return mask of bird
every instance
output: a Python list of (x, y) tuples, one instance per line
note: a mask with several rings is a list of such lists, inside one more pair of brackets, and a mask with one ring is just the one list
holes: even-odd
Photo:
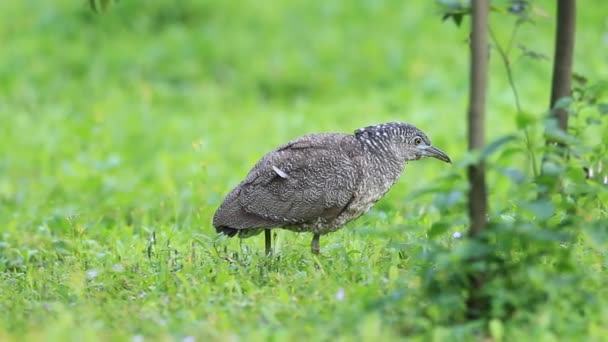
[(429, 157), (452, 163), (447, 154), (432, 145), (427, 135), (412, 124), (397, 122), (389, 122), (356, 129), (353, 134), (337, 133), (314, 133), (301, 136), (282, 145), (264, 155), (253, 167), (239, 184), (227, 194), (213, 216), (213, 225), (217, 233), (231, 237), (248, 238), (265, 232), (265, 251), (267, 256), (272, 254), (271, 229), (281, 228), (297, 232), (312, 232), (311, 251), (315, 255), (320, 253), (320, 236), (339, 230), (346, 224), (364, 214), (387, 193), (400, 177), (407, 162)]

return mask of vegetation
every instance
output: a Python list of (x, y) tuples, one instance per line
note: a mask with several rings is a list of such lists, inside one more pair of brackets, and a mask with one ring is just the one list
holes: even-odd
[[(480, 152), (467, 153), (466, 122), (469, 70), (469, 17), (456, 17), (468, 24), (457, 27), (440, 19), (445, 9), (429, 1), (404, 2), (362, 1), (173, 2), (101, 1), (93, 12), (88, 2), (0, 1), (0, 134), (0, 340), (210, 339), (215, 340), (395, 339), (446, 340), (598, 340), (608, 335), (608, 187), (601, 185), (608, 150), (608, 68), (605, 51), (607, 5), (578, 6), (573, 96), (555, 104), (570, 113), (566, 135), (547, 113), (551, 87), (555, 3), (537, 0), (529, 10), (534, 23), (516, 24), (522, 17), (491, 11), (490, 83), (486, 99), (486, 145)], [(264, 152), (289, 139), (308, 132), (349, 131), (370, 124), (395, 120), (414, 123), (456, 162), (451, 167), (430, 159), (407, 166), (401, 181), (373, 210), (337, 233), (326, 236), (319, 258), (309, 254), (310, 236), (277, 230), (274, 258), (265, 258), (262, 236), (242, 241), (217, 237), (210, 220), (221, 199)], [(477, 239), (459, 238), (469, 227), (467, 207), (467, 168), (481, 159), (485, 160), (489, 221)], [(485, 304), (476, 320), (467, 320), (468, 275), (483, 270)], [(538, 165), (548, 149), (546, 138), (568, 145), (569, 157), (545, 160), (542, 174)], [(582, 167), (597, 168), (603, 161), (604, 169), (587, 180)], [(507, 70), (497, 48), (501, 45), (510, 63)], [(511, 78), (518, 94), (516, 106)]]

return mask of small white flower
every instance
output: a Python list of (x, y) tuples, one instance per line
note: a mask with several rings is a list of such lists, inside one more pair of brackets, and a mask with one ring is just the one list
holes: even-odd
[(454, 239), (458, 239), (462, 237), (462, 233), (457, 231), (453, 233), (452, 236)]
[(94, 269), (93, 269), (86, 271), (87, 279), (90, 280), (91, 280), (95, 278), (99, 275), (99, 271)]
[(343, 301), (345, 297), (345, 293), (344, 289), (341, 288), (337, 291), (336, 296), (336, 300), (339, 301)]

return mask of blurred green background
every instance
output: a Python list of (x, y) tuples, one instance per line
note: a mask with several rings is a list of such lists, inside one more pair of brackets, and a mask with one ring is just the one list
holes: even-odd
[[(406, 197), (450, 173), (450, 167), (431, 159), (409, 164), (402, 179), (367, 217), (322, 240), (325, 255), (335, 257), (328, 273), (355, 267), (339, 263), (341, 251), (371, 248), (368, 263), (327, 281), (316, 275), (308, 252), (309, 236), (278, 232), (278, 247), (285, 259), (275, 275), (258, 274), (259, 269), (236, 272), (212, 252), (217, 244), (229, 250), (243, 249), (261, 259), (262, 239), (216, 241), (210, 218), (225, 194), (237, 184), (261, 155), (287, 140), (312, 132), (351, 132), (360, 127), (393, 120), (415, 124), (458, 163), (466, 151), (466, 107), (468, 91), (468, 20), (459, 28), (441, 20), (441, 8), (433, 1), (146, 1), (120, 0), (101, 13), (93, 13), (85, 1), (47, 0), (0, 1), (0, 269), (3, 273), (0, 295), (0, 339), (17, 336), (79, 338), (78, 326), (86, 336), (127, 337), (141, 334), (196, 335), (226, 339), (260, 332), (259, 337), (332, 336), (340, 326), (349, 327), (323, 305), (343, 286), (361, 289), (363, 299), (381, 290), (370, 285), (388, 274), (394, 254), (381, 267), (374, 263), (386, 250), (382, 243), (369, 247), (370, 240), (414, 242), (423, 235), (437, 213), (427, 196), (411, 202)], [(525, 112), (541, 116), (549, 105), (555, 1), (534, 1), (535, 23), (522, 26), (515, 43), (545, 55), (548, 59), (517, 58), (519, 49), (514, 47), (513, 72)], [(608, 3), (601, 1), (580, 3), (574, 71), (595, 81), (608, 77)], [(488, 140), (517, 130), (513, 96), (500, 60), (492, 49), (491, 78), (488, 99)], [(164, 278), (146, 276), (152, 233), (171, 258), (172, 249), (191, 270), (180, 275), (185, 286), (161, 290)], [(231, 299), (206, 277), (221, 268), (228, 280), (253, 284), (250, 289)], [(494, 13), (491, 26), (503, 44), (507, 43), (515, 18)], [(268, 290), (280, 297), (302, 296), (317, 304), (268, 305), (275, 313), (259, 313), (259, 306), (284, 299), (262, 297)], [(499, 175), (490, 174), (491, 201), (506, 200), (499, 190), (512, 186)], [(372, 337), (399, 334), (399, 330), (382, 330), (382, 319), (372, 315), (361, 324), (371, 326)], [(132, 302), (140, 293), (156, 293), (150, 304)], [(298, 317), (309, 325), (290, 320), (290, 312), (300, 309), (309, 312)], [(377, 227), (385, 235), (366, 237), (364, 227)], [(357, 301), (348, 308), (352, 317), (364, 316)], [(256, 277), (271, 283), (275, 290), (262, 289)], [(178, 295), (172, 304), (163, 302), (163, 293)], [(401, 223), (420, 227), (412, 232), (397, 228)], [(297, 278), (303, 272), (314, 279), (313, 285)], [(314, 286), (328, 286), (330, 295), (319, 294)], [(212, 260), (195, 263), (208, 252)], [(523, 170), (525, 160), (511, 159)], [(367, 337), (365, 328), (352, 336)], [(90, 289), (95, 279), (105, 285)], [(356, 272), (369, 272), (370, 280)]]

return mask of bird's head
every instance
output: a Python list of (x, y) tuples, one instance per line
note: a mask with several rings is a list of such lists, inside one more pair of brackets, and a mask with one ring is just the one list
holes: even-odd
[(392, 122), (361, 128), (355, 131), (355, 137), (368, 149), (374, 151), (391, 151), (404, 161), (415, 160), (427, 157), (432, 157), (451, 164), (450, 158), (444, 152), (433, 146), (426, 134), (414, 126), (409, 124), (396, 122)]

